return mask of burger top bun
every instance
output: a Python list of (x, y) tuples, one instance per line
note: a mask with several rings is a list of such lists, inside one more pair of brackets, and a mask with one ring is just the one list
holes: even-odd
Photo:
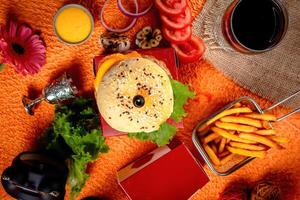
[(114, 65), (106, 72), (97, 89), (96, 98), (98, 107), (102, 116), (111, 127), (119, 131), (128, 133), (141, 132), (151, 132), (159, 129), (160, 125), (168, 119), (173, 111), (173, 106), (174, 102), (172, 86), (167, 72), (159, 64), (151, 59), (144, 58), (138, 57), (140, 58), (131, 58), (123, 60)]

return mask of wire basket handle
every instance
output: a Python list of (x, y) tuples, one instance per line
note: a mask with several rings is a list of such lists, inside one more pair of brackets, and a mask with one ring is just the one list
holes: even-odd
[[(290, 96), (278, 102), (273, 104), (273, 105), (269, 107), (262, 111), (265, 112), (271, 110), (276, 107), (287, 101), (291, 99), (297, 95), (300, 94), (300, 90), (299, 90)], [(294, 110), (276, 119), (278, 120), (275, 121), (280, 121), (300, 111), (300, 107), (299, 107)]]

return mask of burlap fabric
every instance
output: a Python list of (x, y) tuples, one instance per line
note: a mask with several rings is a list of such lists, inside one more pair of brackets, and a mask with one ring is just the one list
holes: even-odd
[[(285, 37), (277, 47), (269, 52), (253, 55), (248, 55), (237, 52), (231, 48), (223, 36), (221, 27), (223, 15), (226, 9), (233, 0), (208, 0), (204, 6), (203, 10), (195, 20), (193, 24), (194, 33), (200, 35), (204, 40), (207, 46), (205, 57), (214, 64), (214, 66), (233, 79), (241, 85), (255, 93), (274, 101), (280, 100), (290, 95), (294, 92), (300, 89), (300, 0), (287, 0), (283, 3), (287, 9), (289, 17), (289, 25)], [(289, 103), (287, 105), (291, 107), (299, 106), (300, 97), (299, 95)]]

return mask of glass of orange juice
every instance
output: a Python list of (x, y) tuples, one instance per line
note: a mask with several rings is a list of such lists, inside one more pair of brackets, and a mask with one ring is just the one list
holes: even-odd
[(82, 44), (90, 38), (93, 32), (94, 26), (94, 21), (92, 16), (90, 12), (84, 7), (80, 5), (76, 4), (67, 4), (59, 9), (55, 15), (53, 21), (54, 32), (60, 41), (66, 44), (71, 45), (78, 45)]

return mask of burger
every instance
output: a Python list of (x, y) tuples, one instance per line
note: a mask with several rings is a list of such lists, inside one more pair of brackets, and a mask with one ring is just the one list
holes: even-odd
[(171, 74), (163, 62), (150, 57), (145, 57), (136, 52), (132, 52), (128, 54), (113, 54), (108, 56), (101, 60), (95, 81), (95, 95), (98, 108), (105, 121), (113, 128), (119, 131), (128, 133), (130, 137), (135, 137), (142, 140), (149, 140), (160, 146), (167, 144), (176, 132), (176, 128), (170, 121), (180, 122), (186, 114), (183, 107), (187, 100), (195, 95), (189, 90), (188, 86), (172, 79)]

